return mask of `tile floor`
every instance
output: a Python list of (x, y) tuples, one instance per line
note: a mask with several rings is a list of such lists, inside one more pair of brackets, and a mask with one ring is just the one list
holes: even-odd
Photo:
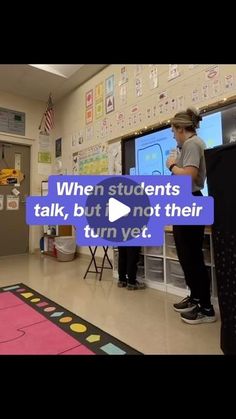
[(179, 314), (172, 309), (172, 303), (182, 298), (148, 288), (144, 290), (132, 291), (117, 287), (116, 280), (112, 279), (112, 270), (105, 270), (102, 281), (98, 281), (95, 274), (88, 274), (86, 280), (82, 279), (89, 261), (86, 256), (80, 256), (71, 262), (58, 262), (56, 259), (38, 254), (32, 255), (20, 255), (0, 258), (0, 286), (22, 282), (26, 284), (107, 332), (111, 334), (145, 354), (222, 354), (219, 343), (220, 339), (220, 320), (212, 324), (190, 325), (181, 322)]

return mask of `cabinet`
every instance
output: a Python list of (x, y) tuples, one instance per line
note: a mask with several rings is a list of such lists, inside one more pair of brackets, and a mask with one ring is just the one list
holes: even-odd
[[(164, 234), (164, 241), (163, 246), (157, 247), (145, 247), (141, 249), (140, 257), (138, 265), (138, 278), (145, 282), (149, 287), (181, 296), (186, 296), (188, 292), (185, 282), (183, 272), (177, 256), (172, 229), (172, 227), (166, 227)], [(215, 269), (211, 231), (208, 226), (205, 230), (203, 249), (205, 263), (209, 271), (211, 279), (211, 287), (212, 297), (216, 297), (217, 293), (215, 275)], [(114, 247), (113, 258), (113, 276), (118, 279), (118, 249)]]

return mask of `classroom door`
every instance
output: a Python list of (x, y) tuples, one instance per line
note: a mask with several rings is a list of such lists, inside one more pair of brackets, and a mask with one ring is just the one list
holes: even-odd
[[(0, 256), (5, 256), (10, 255), (27, 253), (29, 249), (29, 227), (26, 223), (25, 219), (26, 209), (26, 198), (30, 193), (30, 147), (28, 146), (0, 142), (0, 238)], [(14, 173), (6, 169), (17, 169), (24, 175), (24, 179), (16, 184), (16, 179), (14, 179)]]

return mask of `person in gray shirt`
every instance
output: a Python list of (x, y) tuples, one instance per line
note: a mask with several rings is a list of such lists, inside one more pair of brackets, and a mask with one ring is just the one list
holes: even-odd
[[(184, 273), (186, 283), (190, 290), (190, 295), (178, 303), (174, 304), (174, 310), (181, 313), (181, 319), (187, 323), (192, 324), (215, 322), (216, 318), (214, 309), (211, 303), (210, 288), (210, 278), (204, 262), (204, 258), (202, 249), (204, 236), (204, 230), (205, 226), (199, 225), (173, 225), (173, 232), (178, 258)], [(166, 164), (173, 175), (190, 175), (192, 178), (192, 193), (196, 196), (202, 196), (201, 189), (203, 189), (206, 176), (205, 160), (204, 156), (205, 142), (198, 136), (196, 131), (202, 118), (195, 108), (189, 108), (185, 111), (182, 111), (176, 114), (171, 120), (171, 125), (173, 134), (180, 152), (177, 157), (171, 156), (167, 159)]]

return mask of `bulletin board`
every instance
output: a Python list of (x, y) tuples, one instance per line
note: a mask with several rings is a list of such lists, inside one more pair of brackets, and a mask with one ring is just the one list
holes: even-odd
[(105, 142), (105, 144), (98, 144), (77, 152), (73, 153), (73, 174), (94, 175), (108, 174), (108, 146)]

